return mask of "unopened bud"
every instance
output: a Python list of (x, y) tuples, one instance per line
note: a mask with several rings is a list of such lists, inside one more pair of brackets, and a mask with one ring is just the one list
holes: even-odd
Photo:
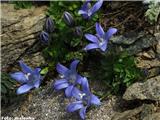
[(63, 17), (63, 18), (65, 22), (68, 26), (73, 26), (74, 24), (74, 20), (72, 16), (69, 12), (64, 12)]
[(49, 34), (47, 32), (43, 31), (42, 31), (40, 35), (40, 38), (41, 42), (46, 43), (44, 44), (48, 44), (49, 38)]
[(52, 33), (53, 32), (55, 28), (54, 27), (54, 20), (53, 22), (52, 18), (48, 17), (45, 22), (45, 28), (48, 33)]
[(75, 34), (78, 36), (82, 36), (83, 34), (82, 27), (81, 26), (77, 26), (76, 28), (75, 26)]

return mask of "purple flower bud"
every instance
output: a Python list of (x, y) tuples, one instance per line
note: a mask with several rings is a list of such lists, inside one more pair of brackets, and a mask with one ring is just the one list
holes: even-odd
[(75, 27), (75, 34), (78, 36), (82, 36), (83, 34), (82, 27), (78, 26), (79, 27)]
[(68, 26), (73, 26), (74, 24), (74, 20), (71, 14), (70, 13), (65, 11), (63, 15), (63, 18), (65, 22)]
[(47, 33), (48, 32), (42, 31), (40, 35), (40, 39), (43, 43), (47, 44), (49, 40), (49, 34)]
[(54, 30), (54, 20), (53, 22), (52, 18), (48, 17), (46, 20), (45, 24), (45, 28), (48, 33), (52, 33)]

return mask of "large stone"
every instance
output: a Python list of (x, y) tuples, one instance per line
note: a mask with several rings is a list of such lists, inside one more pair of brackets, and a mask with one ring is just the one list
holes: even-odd
[(142, 119), (144, 120), (160, 120), (160, 112), (158, 112), (156, 113), (147, 115), (147, 116)]
[(160, 60), (159, 59), (145, 60), (141, 58), (137, 58), (137, 64), (136, 62), (137, 67), (142, 68), (147, 68), (160, 67)]
[(130, 33), (126, 36), (122, 35), (118, 36), (115, 36), (110, 39), (111, 42), (112, 40), (112, 43), (123, 45), (131, 45), (132, 44), (140, 38), (144, 36), (144, 32), (140, 32), (139, 34), (132, 32)]
[(139, 107), (131, 110), (129, 110), (122, 112), (118, 112), (113, 116), (112, 120), (131, 120), (129, 119), (134, 118), (134, 120), (136, 120), (134, 116), (135, 116), (141, 112), (142, 110), (142, 106)]
[(134, 55), (137, 54), (145, 49), (153, 46), (157, 44), (158, 40), (157, 41), (156, 37), (153, 36), (145, 33), (143, 32), (139, 32), (141, 33), (129, 33), (127, 36), (127, 37), (123, 35), (112, 37), (110, 41), (118, 47), (119, 47), (119, 50), (122, 51), (127, 51), (130, 55)]
[(159, 112), (158, 114), (157, 109), (160, 109), (152, 104), (143, 104), (142, 106), (132, 109), (124, 111), (125, 112), (118, 112), (113, 116), (111, 120), (160, 120), (158, 119), (159, 117), (158, 118)]
[(139, 82), (135, 83), (129, 87), (127, 89), (123, 96), (124, 99), (127, 100), (133, 100), (138, 99), (143, 100), (147, 99), (148, 100), (152, 100), (159, 101), (160, 99), (160, 75), (158, 76), (157, 76), (147, 80), (148, 81), (143, 82)]
[[(33, 45), (38, 41), (38, 36), (40, 31), (42, 31), (44, 23), (46, 17), (45, 12), (46, 12), (46, 8), (45, 6), (36, 8), (34, 7), (33, 7), (30, 9), (25, 9), (15, 10), (13, 4), (9, 4), (3, 3), (2, 5), (1, 3), (2, 13), (1, 17), (2, 31), (1, 36), (2, 40), (1, 41), (2, 53), (1, 58), (2, 56), (2, 70), (4, 70), (8, 67), (15, 62), (20, 59), (25, 59), (22, 57), (26, 56), (25, 53), (28, 49), (32, 49)], [(41, 59), (37, 60), (39, 61), (35, 61), (40, 65), (43, 62), (45, 62)], [(41, 58), (43, 57), (39, 54), (35, 53), (36, 55), (40, 55), (40, 59)], [(27, 56), (36, 56), (31, 54), (30, 54)]]
[(146, 74), (147, 78), (155, 77), (153, 76), (158, 76), (160, 73), (160, 67), (154, 67), (156, 68), (152, 68), (147, 71), (147, 76)]

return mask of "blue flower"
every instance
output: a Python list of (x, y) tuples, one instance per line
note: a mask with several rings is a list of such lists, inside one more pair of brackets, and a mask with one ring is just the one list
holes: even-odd
[(82, 119), (85, 119), (86, 111), (86, 109), (92, 105), (100, 105), (100, 101), (98, 97), (91, 93), (89, 87), (88, 80), (84, 77), (82, 81), (82, 91), (78, 90), (80, 89), (74, 88), (74, 90), (72, 94), (73, 97), (76, 98), (76, 101), (72, 103), (67, 106), (67, 111), (69, 112), (73, 112), (79, 110), (79, 114)]
[(91, 7), (90, 2), (92, 0), (88, 0), (83, 4), (82, 8), (78, 11), (79, 12), (77, 13), (82, 15), (84, 19), (90, 19), (93, 14), (97, 11), (99, 10), (103, 3), (103, 0), (100, 0), (96, 2), (93, 6), (94, 7)]
[(74, 60), (70, 65), (70, 69), (67, 68), (59, 63), (57, 64), (56, 68), (58, 72), (60, 75), (61, 79), (55, 81), (54, 86), (55, 89), (58, 90), (65, 89), (65, 94), (68, 98), (69, 97), (71, 96), (74, 89), (74, 86), (77, 84), (81, 84), (82, 78), (77, 72), (76, 69), (79, 62), (79, 60)]
[(20, 94), (28, 92), (29, 90), (35, 87), (36, 88), (38, 88), (40, 85), (42, 79), (43, 79), (39, 72), (40, 72), (41, 69), (40, 68), (36, 68), (33, 70), (28, 66), (24, 63), (22, 62), (24, 61), (19, 61), (20, 67), (21, 65), (22, 72), (17, 72), (10, 74), (12, 78), (16, 80), (17, 82), (21, 83), (21, 85), (17, 90), (17, 94)]
[(43, 44), (48, 44), (49, 40), (49, 34), (47, 32), (43, 31), (40, 33), (40, 38), (41, 42), (45, 43)]
[(109, 30), (105, 33), (103, 29), (99, 23), (96, 23), (96, 30), (97, 34), (95, 35), (89, 34), (85, 34), (85, 38), (93, 43), (88, 44), (84, 49), (85, 50), (89, 50), (99, 48), (103, 51), (106, 51), (108, 42), (109, 40), (113, 35), (114, 34), (118, 31), (117, 30), (116, 28), (109, 28)]

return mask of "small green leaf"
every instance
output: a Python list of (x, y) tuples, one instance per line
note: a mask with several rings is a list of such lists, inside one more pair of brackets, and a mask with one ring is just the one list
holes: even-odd
[(43, 68), (40, 72), (40, 74), (45, 75), (48, 71), (48, 67)]

